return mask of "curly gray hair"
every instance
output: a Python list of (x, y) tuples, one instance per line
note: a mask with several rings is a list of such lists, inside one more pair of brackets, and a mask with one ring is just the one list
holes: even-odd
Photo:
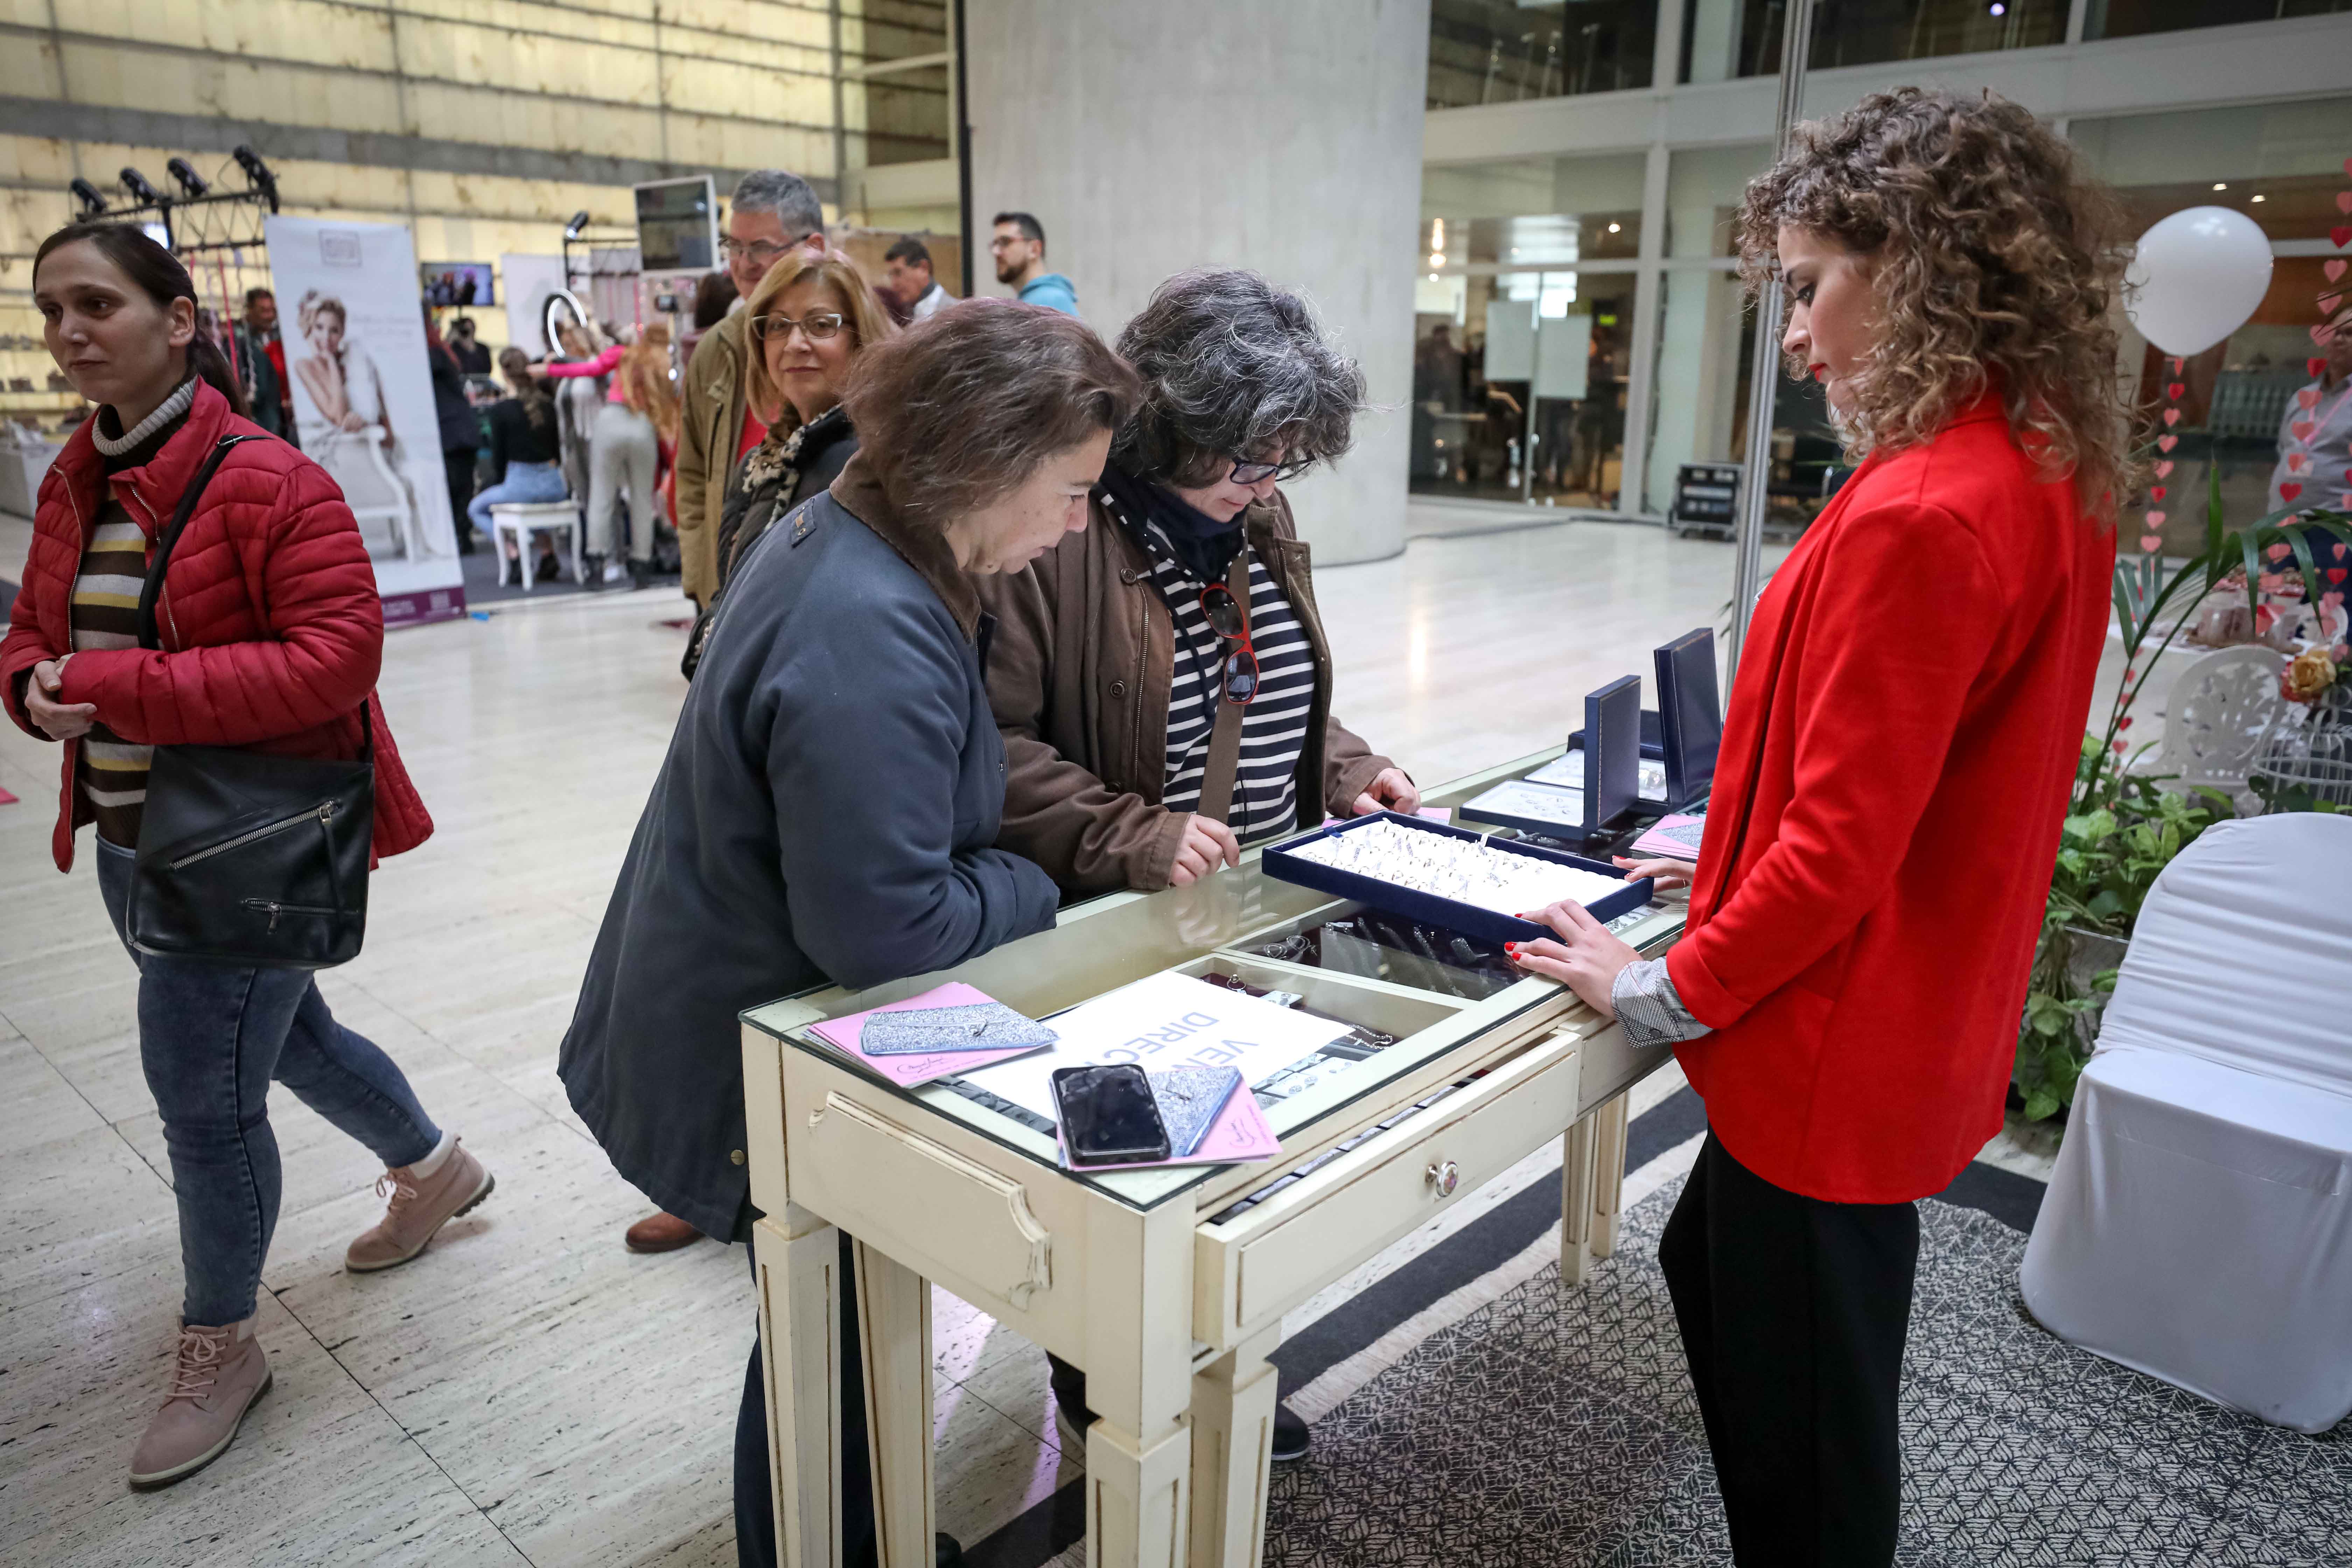
[(1194, 488), (1216, 482), (1234, 460), (1325, 461), (1340, 456), (1351, 445), (1353, 418), (1366, 404), (1366, 383), (1360, 365), (1322, 336), (1306, 300), (1245, 269), (1194, 269), (1168, 278), (1121, 333), (1117, 350), (1143, 375), (1145, 400), (1114, 439), (1113, 460), (1139, 479)]

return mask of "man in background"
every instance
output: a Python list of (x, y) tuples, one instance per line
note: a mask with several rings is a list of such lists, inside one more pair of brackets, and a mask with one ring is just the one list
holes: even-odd
[[(708, 603), (717, 585), (716, 543), (727, 477), (739, 458), (765, 437), (766, 421), (747, 405), (745, 372), (750, 353), (748, 320), (737, 310), (703, 335), (686, 369), (681, 387), (681, 422), (676, 463), (675, 500), (684, 593), (699, 605)], [(741, 177), (731, 198), (720, 254), (740, 298), (748, 298), (772, 266), (797, 246), (821, 255), (825, 247), (821, 204), (806, 180), (780, 170), (756, 170)], [(694, 1239), (690, 1229), (674, 1246)]]
[(237, 373), (255, 423), (271, 434), (290, 440), (293, 429), (282, 343), (279, 339), (274, 294), (268, 289), (256, 287), (246, 291), (244, 317), (234, 328)]
[(488, 349), (477, 341), (477, 322), (472, 318), (461, 315), (453, 321), (447, 339), (448, 349), (463, 373), (469, 375), (488, 375), (491, 371), (491, 358)]
[(1045, 270), (1045, 241), (1041, 224), (1032, 214), (1008, 211), (995, 216), (991, 247), (998, 282), (1016, 288), (1021, 301), (1046, 307), (1075, 316), (1078, 314), (1074, 284), (1063, 274)]
[(923, 320), (951, 302), (951, 297), (935, 279), (932, 259), (924, 243), (908, 235), (892, 245), (886, 253), (886, 289), (898, 306), (902, 323)]

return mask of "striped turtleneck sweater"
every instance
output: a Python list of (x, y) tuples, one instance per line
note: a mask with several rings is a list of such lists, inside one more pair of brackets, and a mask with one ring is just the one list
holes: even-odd
[[(121, 505), (111, 483), (106, 483), (95, 523), (87, 540), (68, 605), (72, 651), (129, 648), (138, 647), (138, 605), (147, 569), (148, 539), (140, 523)], [(126, 742), (100, 724), (94, 725), (83, 739), (77, 764), (77, 786), (93, 807), (99, 837), (121, 847), (136, 847), (152, 747)], [(193, 402), (195, 383), (192, 377), (131, 430), (111, 435), (108, 426), (120, 424), (111, 407), (101, 409), (93, 423), (92, 438), (109, 476), (152, 462), (184, 420)]]

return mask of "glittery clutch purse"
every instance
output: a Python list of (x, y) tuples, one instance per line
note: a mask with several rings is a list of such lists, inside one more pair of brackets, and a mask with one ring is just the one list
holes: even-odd
[(995, 1002), (883, 1011), (868, 1015), (859, 1030), (857, 1047), (870, 1056), (1000, 1049), (1053, 1044), (1059, 1037), (1055, 1031)]

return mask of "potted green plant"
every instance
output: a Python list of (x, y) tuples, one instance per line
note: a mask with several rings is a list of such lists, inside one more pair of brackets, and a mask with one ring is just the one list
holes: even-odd
[(2011, 1101), (2030, 1121), (2051, 1118), (2071, 1105), (2076, 1079), (2089, 1059), (2098, 1021), (2142, 902), (2162, 868), (2214, 822), (2236, 815), (2233, 802), (2215, 790), (2177, 793), (2159, 787), (2167, 776), (2135, 773), (2127, 737), (2145, 672), (2174, 643), (2196, 605), (2231, 574), (2243, 570), (2250, 612), (2260, 613), (2260, 584), (2284, 576), (2288, 559), (2297, 567), (2310, 605), (2321, 604), (2320, 577), (2305, 531), (2315, 528), (2352, 544), (2352, 513), (2288, 509), (2271, 513), (2243, 530), (2225, 526), (2217, 465), (2211, 467), (2205, 549), (2167, 574), (2152, 554), (2117, 561), (2113, 591), (2126, 667), (2103, 729), (2085, 735), (2031, 973), (2012, 1078)]

